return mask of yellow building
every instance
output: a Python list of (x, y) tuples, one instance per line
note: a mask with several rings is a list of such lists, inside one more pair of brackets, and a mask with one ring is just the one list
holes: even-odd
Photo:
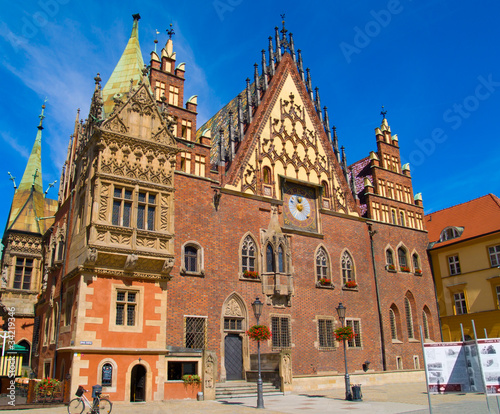
[(429, 250), (436, 288), (443, 341), (458, 341), (461, 337), (461, 323), (466, 337), (474, 338), (472, 320), (474, 321), (478, 338), (491, 337), (500, 337), (500, 199), (491, 193), (482, 197), (425, 216), (426, 226), (429, 232)]

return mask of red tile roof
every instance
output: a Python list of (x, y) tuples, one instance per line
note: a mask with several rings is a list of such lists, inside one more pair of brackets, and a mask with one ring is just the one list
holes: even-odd
[[(492, 194), (488, 194), (479, 198), (426, 215), (425, 220), (426, 225), (430, 242), (437, 242), (433, 248), (437, 248), (497, 231), (500, 231), (500, 199), (496, 196)], [(463, 227), (464, 230), (460, 237), (445, 241), (439, 242), (441, 232), (446, 228), (451, 226), (458, 227)]]

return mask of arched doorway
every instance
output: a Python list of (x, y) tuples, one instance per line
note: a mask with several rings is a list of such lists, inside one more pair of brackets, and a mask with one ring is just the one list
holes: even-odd
[(221, 332), (222, 336), (221, 351), (222, 356), (221, 367), (221, 381), (241, 380), (246, 378), (246, 372), (249, 368), (248, 344), (244, 334), (247, 328), (247, 312), (243, 299), (235, 292), (226, 299), (223, 305), (221, 325)]
[(131, 372), (131, 383), (130, 402), (141, 402), (146, 401), (145, 397), (146, 389), (146, 369), (143, 365), (139, 364), (134, 366)]

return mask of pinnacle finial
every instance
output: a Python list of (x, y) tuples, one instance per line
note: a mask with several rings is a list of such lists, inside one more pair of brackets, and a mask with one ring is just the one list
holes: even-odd
[(382, 109), (380, 113), (383, 117), (383, 119), (386, 119), (387, 110), (384, 110), (384, 106), (382, 104)]
[(43, 128), (43, 120), (45, 117), (44, 112), (46, 105), (45, 107), (45, 102), (47, 102), (47, 98), (45, 98), (44, 103), (43, 103), (41, 108), (42, 108), (41, 114), (39, 115), (40, 121), (38, 128), (40, 130), (44, 129)]
[(285, 27), (285, 14), (283, 13), (284, 14), (280, 14), (281, 20), (282, 18), (282, 23), (283, 27), (281, 31), (281, 32), (285, 38), (287, 31), (287, 29)]
[(172, 35), (176, 34), (175, 33), (175, 31), (174, 31), (172, 23), (170, 23), (170, 27), (168, 31), (167, 29), (167, 34), (169, 35), (169, 39), (172, 39)]
[(132, 16), (134, 20), (135, 21), (139, 21), (141, 18), (140, 14), (138, 12), (137, 14), (133, 14)]
[(154, 46), (155, 44), (154, 49), (155, 54), (157, 51), (158, 38), (158, 34), (161, 33), (156, 29), (155, 28), (155, 33)]

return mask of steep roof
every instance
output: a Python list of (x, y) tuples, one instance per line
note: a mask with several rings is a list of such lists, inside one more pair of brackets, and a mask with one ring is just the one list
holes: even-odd
[(133, 15), (134, 20), (131, 35), (123, 53), (119, 61), (105, 86), (102, 91), (104, 106), (104, 112), (106, 116), (110, 114), (114, 106), (113, 97), (118, 93), (122, 94), (127, 93), (130, 89), (132, 80), (133, 86), (136, 86), (142, 78), (142, 71), (144, 67), (144, 63), (139, 43), (138, 26), (138, 22), (140, 18), (139, 14)]
[(20, 185), (15, 191), (7, 224), (6, 232), (11, 230), (25, 232), (43, 234), (52, 224), (53, 220), (39, 220), (40, 218), (53, 216), (57, 209), (57, 201), (45, 198), (42, 185), (41, 156), (41, 143), (43, 126), (44, 112), (45, 107), (43, 104), (37, 135), (26, 167)]
[[(429, 233), (429, 240), (436, 243), (432, 248), (436, 248), (495, 232), (500, 230), (500, 199), (496, 196), (492, 194), (488, 194), (479, 198), (426, 215), (425, 218), (426, 227)], [(446, 227), (464, 227), (463, 233), (459, 237), (439, 242), (441, 233)]]

